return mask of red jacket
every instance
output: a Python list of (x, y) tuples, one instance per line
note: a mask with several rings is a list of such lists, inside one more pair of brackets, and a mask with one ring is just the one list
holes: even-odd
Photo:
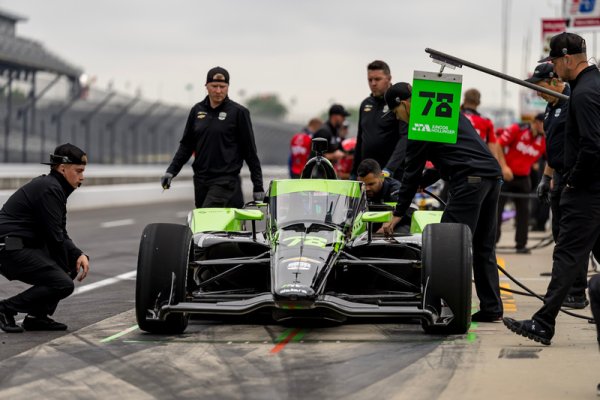
[(497, 140), (504, 149), (506, 163), (515, 176), (529, 176), (532, 165), (540, 159), (545, 153), (545, 139), (544, 135), (533, 136), (529, 124), (513, 124), (502, 131)]
[(462, 111), (464, 116), (467, 117), (475, 129), (480, 135), (484, 142), (489, 143), (497, 143), (496, 136), (494, 130), (493, 122), (489, 119), (483, 117), (475, 110), (468, 108), (463, 108)]

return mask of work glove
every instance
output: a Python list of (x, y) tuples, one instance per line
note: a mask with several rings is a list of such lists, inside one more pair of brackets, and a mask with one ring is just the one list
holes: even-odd
[(264, 198), (264, 192), (262, 191), (257, 191), (253, 192), (253, 200), (256, 202), (262, 202)]
[(163, 189), (169, 189), (171, 185), (171, 182), (174, 176), (172, 173), (166, 172), (161, 178), (161, 185)]
[(549, 176), (544, 174), (541, 179), (539, 184), (538, 185), (536, 190), (537, 196), (540, 202), (547, 204), (551, 203), (550, 202), (550, 187), (551, 179), (553, 179)]

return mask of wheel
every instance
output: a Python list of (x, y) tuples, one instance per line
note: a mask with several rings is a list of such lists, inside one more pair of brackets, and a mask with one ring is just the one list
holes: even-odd
[(454, 223), (437, 223), (427, 225), (423, 231), (422, 242), (422, 275), (424, 291), (424, 308), (433, 310), (437, 315), (448, 315), (448, 307), (453, 315), (451, 322), (444, 326), (424, 324), (423, 328), (428, 333), (451, 334), (463, 334), (468, 331), (471, 320), (472, 268), (472, 237), (470, 229), (466, 225)]
[(177, 304), (185, 299), (187, 274), (192, 248), (192, 233), (188, 226), (173, 224), (150, 224), (145, 227), (141, 238), (138, 257), (135, 304), (137, 322), (140, 329), (152, 333), (182, 333), (187, 327), (189, 315), (182, 313), (171, 313), (163, 320), (154, 320), (150, 318), (157, 307), (167, 303)]

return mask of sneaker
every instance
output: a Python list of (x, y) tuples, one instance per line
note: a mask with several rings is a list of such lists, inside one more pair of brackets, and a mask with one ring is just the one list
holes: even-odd
[(516, 253), (519, 254), (531, 254), (531, 250), (525, 247), (517, 247), (516, 249)]
[(9, 312), (5, 311), (0, 311), (0, 327), (4, 332), (11, 333), (20, 333), (24, 331), (22, 327), (16, 324), (14, 317), (14, 315)]
[(47, 316), (40, 317), (38, 316), (27, 315), (23, 321), (22, 325), (25, 330), (30, 331), (63, 331), (67, 329), (67, 325), (56, 321)]
[(589, 302), (585, 296), (578, 296), (568, 295), (565, 299), (562, 304), (565, 307), (576, 309), (584, 309), (588, 304), (589, 306)]
[(502, 314), (495, 314), (479, 311), (475, 312), (477, 313), (472, 314), (471, 319), (472, 322), (499, 322), (502, 318)]
[(536, 320), (523, 320), (519, 321), (506, 317), (502, 319), (505, 326), (513, 332), (520, 335), (545, 345), (550, 345), (553, 332), (543, 328)]

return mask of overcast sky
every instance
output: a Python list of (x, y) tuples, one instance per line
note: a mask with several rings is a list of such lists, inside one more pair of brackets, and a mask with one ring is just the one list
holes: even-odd
[[(18, 35), (42, 41), (46, 47), (97, 78), (97, 86), (105, 88), (112, 79), (115, 89), (132, 93), (139, 86), (144, 97), (190, 106), (205, 96), (204, 84), (207, 70), (216, 65), (224, 66), (231, 73), (230, 96), (234, 100), (260, 93), (277, 93), (286, 104), (291, 106), (292, 117), (302, 120), (327, 109), (333, 100), (348, 106), (357, 106), (369, 93), (366, 78), (366, 64), (375, 59), (382, 59), (390, 64), (394, 81), (411, 81), (414, 70), (440, 70), (423, 50), (428, 47), (492, 68), (500, 69), (502, 59), (501, 0), (395, 0), (365, 1), (343, 0), (229, 0), (214, 1), (192, 0), (52, 0), (0, 0), (0, 8), (29, 18), (18, 25)], [(561, 0), (512, 0), (510, 8), (508, 55), (508, 74), (526, 78), (526, 69), (533, 69), (541, 53), (540, 17), (559, 17)], [(463, 90), (475, 86), (482, 91), (482, 106), (500, 106), (501, 80), (467, 68), (455, 71), (463, 76)], [(509, 82), (508, 104), (517, 107), (519, 87)], [(592, 42), (588, 42), (588, 54), (594, 55)], [(193, 93), (185, 90), (191, 82), (194, 86)]]

